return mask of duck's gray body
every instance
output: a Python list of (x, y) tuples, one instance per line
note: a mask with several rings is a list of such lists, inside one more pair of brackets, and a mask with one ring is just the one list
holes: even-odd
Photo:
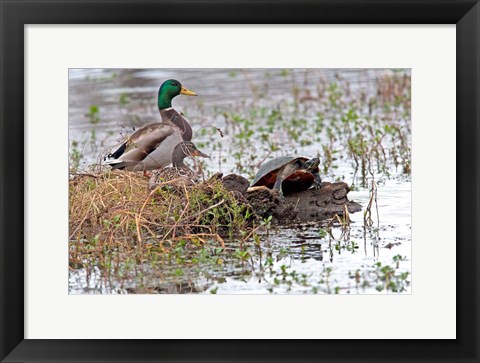
[(113, 169), (125, 169), (131, 171), (144, 171), (162, 168), (172, 163), (172, 153), (176, 145), (183, 141), (182, 134), (179, 128), (167, 123), (155, 123), (144, 126), (132, 134), (114, 153), (109, 154), (105, 160), (105, 164), (111, 165)]

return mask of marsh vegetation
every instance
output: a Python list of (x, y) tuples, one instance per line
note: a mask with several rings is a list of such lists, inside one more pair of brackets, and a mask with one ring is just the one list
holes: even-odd
[[(409, 292), (411, 279), (411, 223), (410, 218), (411, 174), (411, 83), (409, 70), (232, 69), (172, 70), (90, 70), (70, 70), (69, 95), (69, 144), (70, 166), (69, 199), (69, 245), (70, 293), (350, 293)], [(211, 178), (216, 172), (241, 174), (250, 181), (264, 161), (282, 154), (321, 158), (320, 170), (323, 181), (345, 181), (352, 190), (348, 197), (364, 206), (362, 212), (334, 217), (320, 223), (310, 222), (293, 225), (274, 225), (270, 217), (257, 217), (238, 195), (227, 191), (221, 183)], [(152, 190), (143, 174), (112, 170), (101, 165), (102, 158), (126, 136), (142, 125), (159, 120), (156, 97), (159, 84), (167, 78), (176, 78), (200, 95), (196, 99), (176, 97), (173, 105), (188, 117), (194, 131), (194, 141), (211, 159), (189, 160), (190, 166), (200, 172), (199, 183), (192, 186), (178, 185), (165, 178)]]

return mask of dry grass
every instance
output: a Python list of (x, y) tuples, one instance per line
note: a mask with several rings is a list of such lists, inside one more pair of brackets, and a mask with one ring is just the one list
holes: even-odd
[(154, 248), (159, 253), (166, 252), (179, 240), (193, 240), (197, 243), (217, 243), (219, 247), (224, 247), (224, 239), (234, 237), (251, 230), (252, 214), (248, 206), (224, 188), (221, 182), (213, 180), (191, 185), (178, 179), (167, 180), (160, 178), (159, 184), (151, 191), (148, 187), (148, 179), (141, 174), (119, 171), (103, 172), (105, 173), (76, 175), (69, 181), (69, 209), (70, 259), (71, 265), (82, 265), (85, 260), (95, 254), (100, 259), (111, 251), (130, 257), (141, 258), (146, 249)]

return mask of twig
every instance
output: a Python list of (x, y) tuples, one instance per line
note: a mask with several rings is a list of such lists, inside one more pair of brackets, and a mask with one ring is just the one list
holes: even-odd
[(225, 202), (226, 201), (222, 199), (221, 201), (199, 212), (198, 212), (192, 216), (189, 217), (189, 219), (194, 219), (207, 211), (219, 206)]
[(98, 179), (98, 176), (90, 173), (74, 173), (70, 172), (69, 174), (71, 175), (78, 176), (86, 176), (91, 177), (97, 179)]

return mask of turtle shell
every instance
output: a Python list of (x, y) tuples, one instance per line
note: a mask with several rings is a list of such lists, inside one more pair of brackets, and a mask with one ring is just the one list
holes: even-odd
[[(274, 186), (279, 170), (289, 163), (293, 163), (299, 160), (305, 162), (310, 159), (303, 157), (282, 156), (271, 160), (263, 164), (257, 173), (252, 183), (252, 186), (265, 186), (270, 189)], [(314, 183), (315, 179), (314, 175), (310, 172), (300, 169), (285, 178), (282, 184), (282, 189), (285, 194), (308, 189)]]

